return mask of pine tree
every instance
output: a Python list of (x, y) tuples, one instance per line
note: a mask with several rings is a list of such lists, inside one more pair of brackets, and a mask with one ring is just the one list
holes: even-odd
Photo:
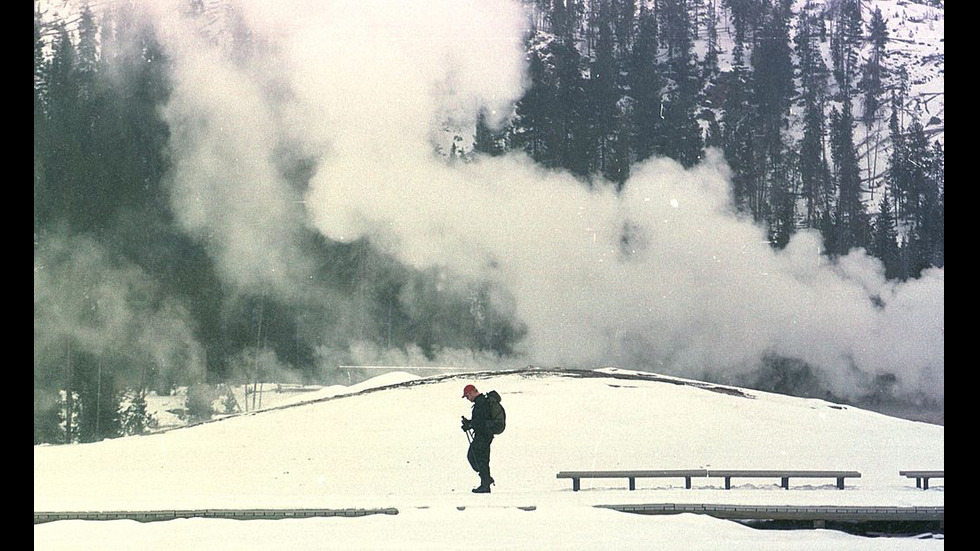
[(770, 187), (768, 214), (768, 235), (771, 247), (781, 249), (785, 247), (796, 230), (796, 195), (793, 189), (792, 177), (789, 171), (784, 171), (778, 178), (774, 178)]
[(660, 152), (659, 147), (663, 140), (663, 107), (662, 92), (664, 86), (661, 67), (658, 60), (659, 50), (658, 30), (656, 16), (646, 4), (641, 4), (637, 22), (637, 32), (632, 54), (629, 74), (631, 94), (634, 100), (632, 121), (635, 132), (632, 142), (636, 161), (642, 161)]
[(825, 137), (826, 135), (825, 112), (828, 71), (819, 50), (819, 35), (814, 27), (809, 2), (800, 17), (800, 25), (795, 39), (797, 56), (799, 60), (799, 75), (802, 86), (803, 118), (803, 132), (800, 144), (800, 176), (806, 211), (804, 222), (807, 227), (818, 227), (823, 213), (827, 212), (831, 203), (830, 173), (826, 157)]
[(880, 10), (877, 7), (869, 24), (869, 38), (872, 45), (871, 54), (864, 67), (864, 77), (861, 83), (861, 89), (864, 94), (864, 109), (863, 118), (866, 125), (870, 125), (875, 118), (880, 106), (880, 97), (883, 91), (884, 61), (887, 52), (886, 48), (889, 38), (888, 29)]
[(656, 3), (659, 9), (657, 13), (661, 31), (661, 44), (666, 50), (666, 54), (672, 66), (676, 63), (685, 63), (691, 54), (693, 35), (692, 23), (689, 16), (687, 0), (660, 0)]
[(841, 0), (837, 7), (834, 31), (831, 37), (831, 47), (833, 66), (833, 72), (840, 88), (842, 101), (848, 98), (855, 87), (856, 73), (859, 67), (859, 48), (863, 39), (862, 32), (863, 22), (860, 5), (860, 0)]
[[(572, 35), (559, 36), (538, 32), (529, 37), (527, 52), (531, 85), (516, 107), (516, 117), (509, 140), (512, 147), (523, 149), (537, 162), (549, 168), (563, 168), (580, 177), (587, 178), (594, 167), (591, 143), (592, 120), (588, 112), (587, 80), (583, 76), (583, 59), (575, 47)], [(553, 16), (556, 25), (564, 19)]]
[(767, 139), (767, 152), (771, 158), (778, 159), (782, 151), (781, 134), (786, 125), (792, 98), (795, 93), (794, 76), (794, 69), (791, 57), (788, 23), (788, 13), (775, 9), (767, 14), (756, 36), (756, 43), (752, 54), (753, 102), (757, 109), (762, 127), (760, 131)]
[(884, 265), (886, 278), (895, 279), (902, 277), (902, 267), (898, 236), (894, 211), (889, 194), (885, 189), (881, 198), (877, 215), (874, 223), (871, 247), (873, 255), (880, 259)]
[(55, 27), (50, 65), (48, 69), (47, 88), (48, 136), (46, 152), (43, 158), (49, 217), (56, 220), (71, 221), (78, 207), (77, 167), (82, 165), (84, 159), (76, 136), (81, 123), (79, 119), (80, 105), (76, 77), (76, 54), (75, 47), (65, 26), (62, 22)]
[(704, 156), (704, 137), (697, 119), (697, 101), (700, 95), (701, 87), (692, 41), (693, 31), (686, 0), (665, 0), (661, 3), (662, 33), (667, 51), (667, 64), (669, 84), (663, 102), (664, 140), (658, 148), (662, 154), (677, 161), (686, 167), (695, 166)]
[(762, 139), (763, 168), (765, 173), (762, 185), (756, 189), (757, 196), (753, 201), (756, 218), (767, 221), (770, 226), (780, 225), (784, 234), (791, 226), (793, 205), (791, 191), (787, 189), (788, 178), (783, 137), (788, 123), (789, 110), (795, 89), (793, 80), (794, 74), (788, 30), (788, 10), (783, 10), (777, 5), (767, 11), (757, 32), (751, 58), (752, 64), (752, 101), (757, 117), (755, 121), (756, 130)]
[(908, 220), (908, 207), (912, 193), (911, 186), (911, 177), (907, 160), (908, 154), (905, 136), (899, 120), (902, 102), (901, 97), (893, 92), (891, 103), (891, 114), (889, 124), (891, 143), (891, 150), (887, 174), (888, 180), (895, 202), (897, 216), (899, 220)]
[(703, 61), (703, 74), (706, 81), (715, 78), (720, 71), (719, 64), (721, 49), (719, 42), (718, 32), (719, 14), (718, 14), (715, 0), (709, 0), (707, 5), (706, 22), (706, 50), (705, 57)]
[(621, 191), (626, 182), (630, 178), (632, 155), (632, 145), (631, 138), (636, 133), (632, 123), (633, 113), (633, 103), (632, 98), (624, 97), (617, 104), (615, 137), (608, 146), (609, 152), (603, 174), (606, 179), (616, 184), (617, 191)]
[(805, 224), (809, 227), (814, 227), (820, 218), (820, 214), (828, 211), (830, 202), (830, 174), (825, 154), (824, 139), (826, 132), (822, 104), (817, 101), (808, 101), (804, 108), (804, 124), (803, 133), (800, 144), (800, 174), (802, 185), (802, 191), (806, 206)]
[(160, 108), (169, 99), (170, 89), (169, 63), (151, 25), (130, 7), (121, 9), (117, 14), (115, 32), (109, 33), (104, 45), (105, 57), (111, 57), (114, 71), (123, 85), (112, 87), (108, 92), (111, 109), (107, 110), (104, 123), (105, 133), (102, 142), (111, 153), (107, 168), (113, 186), (116, 208), (151, 208), (153, 218), (169, 216), (166, 206), (169, 195), (162, 182), (168, 167), (166, 144), (169, 139), (169, 127), (161, 118)]
[(104, 358), (96, 358), (86, 354), (80, 354), (74, 371), (75, 379), (72, 386), (78, 394), (77, 407), (77, 437), (79, 442), (93, 442), (120, 436), (123, 432), (119, 413), (121, 396), (116, 384), (115, 375), (105, 363)]
[(622, 174), (622, 166), (616, 158), (621, 118), (620, 111), (620, 100), (622, 96), (618, 81), (620, 72), (613, 33), (615, 21), (608, 4), (602, 4), (594, 24), (598, 27), (598, 36), (595, 49), (595, 58), (591, 65), (589, 85), (589, 100), (592, 106), (588, 111), (592, 123), (590, 135), (593, 141), (590, 148), (594, 153), (594, 165), (599, 173), (621, 186), (628, 174)]
[(548, 52), (552, 36), (537, 31), (529, 36), (526, 50), (530, 85), (515, 107), (515, 119), (508, 138), (510, 148), (523, 150), (533, 159), (545, 166), (554, 167), (558, 166), (556, 154), (550, 149), (554, 148), (550, 133), (556, 96), (553, 81), (553, 69), (549, 66), (550, 58)]
[(909, 276), (916, 277), (923, 269), (944, 264), (944, 190), (943, 177), (944, 167), (943, 150), (941, 145), (930, 146), (923, 127), (916, 119), (908, 127), (907, 158), (909, 169), (910, 198), (908, 204), (908, 214), (910, 219), (909, 242)]
[(756, 202), (764, 175), (761, 149), (755, 129), (757, 115), (750, 101), (750, 86), (745, 67), (735, 66), (723, 84), (726, 90), (721, 121), (723, 150), (725, 158), (732, 170), (732, 190), (734, 203), (740, 211), (752, 214), (755, 220), (759, 220), (759, 206)]
[(106, 173), (106, 163), (112, 163), (117, 152), (105, 146), (114, 132), (108, 125), (114, 106), (110, 103), (100, 45), (100, 30), (90, 9), (86, 3), (81, 13), (78, 26), (77, 59), (75, 70), (75, 83), (78, 100), (78, 126), (74, 130), (74, 137), (81, 152), (81, 162), (74, 167), (77, 189), (74, 220), (76, 228), (81, 231), (105, 231), (111, 223), (117, 204), (114, 179)]
[(841, 248), (838, 241), (838, 233), (836, 229), (836, 215), (829, 210), (822, 213), (818, 227), (821, 234), (824, 246), (823, 254), (832, 256), (836, 256)]
[(760, 15), (762, 3), (758, 0), (724, 0), (724, 4), (728, 7), (731, 14), (731, 19), (734, 30), (733, 61), (735, 65), (742, 65), (744, 61), (743, 55), (752, 38), (752, 32), (756, 25)]
[(633, 46), (635, 38), (637, 9), (636, 0), (610, 0), (617, 50), (617, 58), (622, 60), (628, 58)]
[(937, 140), (933, 145), (927, 170), (927, 176), (935, 195), (932, 201), (932, 209), (926, 226), (930, 236), (931, 249), (930, 264), (937, 267), (944, 267), (944, 146)]
[(129, 398), (129, 402), (120, 413), (120, 419), (122, 434), (127, 435), (140, 435), (146, 433), (154, 422), (153, 416), (148, 410), (145, 387), (136, 391), (127, 393)]
[(558, 165), (581, 177), (588, 177), (594, 170), (593, 156), (589, 150), (592, 143), (593, 119), (589, 110), (588, 96), (586, 88), (588, 84), (584, 76), (584, 60), (576, 48), (572, 36), (559, 37), (553, 45), (554, 72), (556, 77), (554, 92), (556, 107), (552, 121), (554, 128), (552, 147), (557, 153), (556, 157)]
[(99, 31), (94, 17), (88, 4), (84, 4), (79, 19), (78, 28), (77, 61), (75, 69), (77, 73), (76, 77), (79, 95), (82, 100), (91, 102), (98, 91), (96, 90), (98, 75), (100, 71), (99, 42)]
[(929, 208), (926, 203), (930, 198), (935, 196), (934, 188), (928, 178), (927, 170), (930, 160), (930, 146), (923, 127), (918, 120), (913, 120), (907, 130), (904, 162), (907, 169), (907, 215), (913, 225), (922, 226), (924, 219)]
[(552, 0), (552, 4), (547, 18), (550, 25), (550, 30), (553, 35), (568, 39), (573, 39), (578, 27), (581, 16), (584, 10), (582, 0)]
[(118, 197), (113, 188), (115, 180), (107, 169), (115, 160), (119, 152), (107, 147), (115, 134), (109, 123), (113, 106), (109, 96), (99, 41), (100, 31), (88, 8), (82, 10), (78, 23), (77, 45), (62, 22), (58, 24), (52, 50), (47, 89), (47, 143), (42, 160), (45, 171), (45, 188), (50, 206), (47, 217), (64, 224), (69, 231), (77, 233), (105, 231), (112, 223)]
[(853, 248), (869, 249), (869, 225), (865, 208), (861, 199), (861, 184), (860, 171), (853, 139), (853, 119), (848, 102), (844, 102), (842, 111), (833, 110), (831, 114), (831, 149), (834, 166), (838, 194), (837, 198), (835, 227), (837, 234), (837, 254), (845, 254)]

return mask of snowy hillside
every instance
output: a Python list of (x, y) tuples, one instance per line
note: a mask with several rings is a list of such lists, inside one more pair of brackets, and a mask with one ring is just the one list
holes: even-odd
[[(863, 19), (866, 25), (876, 10), (880, 10), (886, 24), (889, 39), (886, 48), (884, 84), (886, 90), (896, 90), (900, 85), (901, 73), (906, 72), (909, 89), (908, 102), (905, 106), (907, 116), (917, 116), (931, 138), (944, 142), (944, 2), (896, 0), (872, 0), (861, 3)], [(812, 9), (823, 6), (833, 6), (833, 0), (797, 1), (797, 12), (809, 3)], [(863, 61), (869, 56), (870, 44), (862, 51)], [(828, 52), (825, 60), (831, 61)]]
[[(733, 523), (695, 516), (646, 517), (595, 509), (596, 504), (637, 503), (731, 503), (805, 505), (943, 506), (945, 485), (938, 479), (927, 492), (897, 474), (902, 469), (944, 469), (944, 427), (892, 418), (835, 404), (612, 370), (599, 373), (526, 371), (423, 379), (390, 375), (361, 392), (250, 414), (160, 434), (69, 446), (34, 446), (34, 511), (235, 508), (397, 508), (398, 514), (360, 518), (238, 522), (195, 519), (153, 523), (62, 521), (35, 526), (35, 549), (90, 549), (121, 546), (140, 549), (287, 548), (479, 549), (491, 538), (502, 548), (541, 549), (681, 549), (849, 549), (942, 548), (942, 537), (867, 539), (830, 531), (771, 532), (753, 530)], [(583, 491), (572, 493), (569, 481), (555, 479), (561, 469), (848, 469), (863, 474), (841, 491), (830, 481), (802, 481), (783, 491), (775, 480), (736, 480), (729, 491), (719, 479), (695, 480), (692, 490), (675, 480), (639, 480), (636, 492), (626, 491), (624, 480), (583, 481)], [(489, 497), (469, 493), (477, 478), (465, 461), (467, 441), (459, 426), (460, 415), (469, 415), (469, 403), (459, 397), (466, 382), (502, 393), (508, 413), (508, 429), (493, 442), (492, 468), (497, 484)]]
[(896, 0), (876, 2), (871, 4), (881, 9), (889, 26), (891, 41), (889, 51), (890, 63), (894, 73), (901, 66), (909, 73), (913, 101), (912, 112), (920, 114), (923, 125), (932, 137), (944, 143), (944, 7), (934, 7), (923, 4)]
[[(855, 129), (855, 140), (870, 191), (865, 200), (871, 204), (881, 197), (876, 188), (887, 183), (888, 155), (892, 148), (888, 128), (892, 110), (889, 100), (892, 94), (905, 95), (905, 100), (898, 118), (904, 128), (913, 120), (918, 120), (929, 140), (944, 144), (944, 2), (896, 0), (875, 0), (861, 3), (863, 20), (866, 27), (876, 10), (880, 10), (887, 28), (888, 39), (882, 64), (885, 70), (882, 81), (885, 92), (881, 113), (873, 123), (860, 123)], [(861, 63), (865, 63), (871, 56), (872, 46), (869, 40), (862, 50)], [(834, 2), (826, 0), (810, 4), (833, 6)], [(828, 50), (824, 59), (830, 64), (831, 57)], [(806, 3), (798, 2), (800, 8)]]

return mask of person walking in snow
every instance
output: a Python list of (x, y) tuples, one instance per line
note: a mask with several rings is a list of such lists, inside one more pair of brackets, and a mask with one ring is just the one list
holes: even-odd
[(470, 465), (480, 476), (480, 485), (472, 490), (475, 493), (490, 493), (490, 486), (494, 481), (490, 474), (490, 450), (494, 435), (491, 426), (491, 417), (489, 400), (484, 394), (480, 393), (474, 385), (469, 384), (464, 387), (463, 397), (472, 402), (472, 415), (470, 420), (462, 416), (462, 429), (468, 434), (472, 431), (467, 456)]

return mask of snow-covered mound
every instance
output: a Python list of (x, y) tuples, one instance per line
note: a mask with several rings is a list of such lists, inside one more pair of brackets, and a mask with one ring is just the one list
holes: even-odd
[[(942, 491), (916, 492), (898, 470), (944, 468), (944, 427), (912, 422), (826, 402), (619, 372), (541, 372), (531, 371), (424, 379), (389, 377), (379, 390), (349, 394), (150, 436), (124, 438), (84, 445), (34, 447), (34, 510), (281, 507), (372, 507), (432, 504), (468, 497), (475, 478), (465, 461), (466, 437), (459, 427), (459, 416), (469, 414), (469, 403), (459, 397), (464, 383), (472, 381), (482, 390), (498, 389), (508, 412), (508, 429), (494, 443), (492, 464), (497, 486), (492, 498), (524, 503), (560, 498), (599, 502), (641, 497), (646, 500), (691, 501), (746, 499), (753, 501), (886, 504), (942, 504)], [(625, 481), (599, 481), (573, 496), (568, 481), (554, 478), (559, 469), (665, 469), (701, 467), (721, 469), (844, 469), (861, 471), (863, 477), (839, 492), (830, 481), (815, 481), (797, 491), (779, 490), (775, 481), (741, 481), (733, 491), (721, 490), (721, 480), (701, 481), (694, 490), (685, 490), (679, 481), (639, 481), (642, 492), (623, 492)], [(378, 389), (377, 381), (361, 387)]]
[[(597, 504), (662, 503), (943, 506), (945, 482), (936, 479), (927, 492), (897, 474), (901, 469), (943, 469), (945, 427), (908, 421), (817, 400), (808, 400), (608, 368), (583, 372), (529, 370), (422, 378), (395, 373), (345, 389), (330, 387), (308, 401), (152, 435), (70, 446), (34, 446), (34, 511), (292, 508), (397, 509), (399, 513), (340, 519), (253, 520), (190, 519), (145, 523), (129, 521), (63, 521), (34, 525), (35, 549), (283, 549), (582, 549), (781, 549), (942, 549), (943, 535), (895, 538), (864, 538), (830, 530), (762, 531), (699, 515), (641, 516), (592, 507)], [(681, 480), (637, 480), (637, 491), (626, 491), (626, 480), (583, 481), (583, 491), (573, 492), (569, 481), (554, 477), (560, 469), (766, 468), (859, 470), (863, 475), (838, 491), (830, 480), (799, 481), (789, 490), (779, 489), (777, 480), (735, 480), (733, 489), (724, 491), (722, 479), (701, 479), (688, 491)], [(463, 385), (473, 382), (482, 391), (499, 390), (508, 413), (508, 429), (493, 442), (492, 468), (497, 484), (492, 495), (474, 495), (468, 490), (478, 482), (465, 461), (467, 442), (458, 418), (469, 413), (469, 402), (460, 398)]]

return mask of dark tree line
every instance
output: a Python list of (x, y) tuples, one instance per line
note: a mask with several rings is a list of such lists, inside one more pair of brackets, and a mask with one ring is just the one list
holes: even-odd
[[(48, 323), (52, 317), (75, 317), (86, 332), (109, 322), (101, 316), (113, 309), (104, 281), (92, 276), (99, 269), (66, 258), (81, 253), (88, 241), (76, 240), (74, 236), (92, 236), (111, 244), (112, 254), (102, 258), (108, 266), (122, 266), (127, 255), (137, 262), (149, 260), (151, 252), (142, 248), (148, 239), (163, 243), (178, 236), (154, 234), (169, 223), (160, 182), (166, 169), (165, 148), (168, 130), (156, 114), (156, 107), (167, 98), (166, 64), (149, 27), (141, 26), (132, 10), (119, 10), (112, 26), (100, 26), (86, 7), (70, 30), (66, 22), (44, 25), (35, 12), (34, 43), (34, 179), (35, 303), (35, 442), (91, 441), (120, 434), (127, 427), (138, 432), (145, 420), (143, 389), (147, 388), (145, 358), (132, 358), (128, 352), (131, 334), (93, 349), (71, 331)], [(46, 275), (60, 268), (72, 282), (67, 288), (54, 280), (43, 279), (39, 290), (38, 268)], [(144, 288), (128, 288), (135, 301), (159, 301), (159, 295)], [(61, 298), (57, 309), (45, 301), (56, 289)], [(68, 246), (55, 245), (52, 236), (65, 236)]]
[[(942, 146), (929, 143), (919, 122), (895, 122), (906, 111), (902, 84), (886, 86), (888, 29), (880, 10), (866, 18), (859, 0), (810, 5), (795, 13), (789, 0), (538, 0), (527, 3), (536, 16), (526, 44), (532, 86), (517, 106), (513, 123), (495, 136), (483, 127), (477, 134), (475, 150), (492, 154), (521, 149), (544, 166), (564, 168), (596, 185), (626, 186), (632, 165), (655, 155), (670, 157), (688, 168), (700, 162), (707, 146), (720, 149), (733, 170), (733, 197), (738, 208), (769, 229), (772, 246), (784, 247), (794, 232), (808, 227), (821, 231), (831, 257), (860, 247), (883, 261), (889, 278), (913, 278), (929, 266), (943, 266), (943, 214)], [(887, 142), (891, 153), (887, 169), (876, 159), (878, 148), (860, 147), (854, 130), (863, 123), (868, 141)], [(729, 34), (732, 51), (722, 51), (718, 34), (720, 20)], [(727, 71), (719, 71), (719, 59), (727, 54), (733, 66)], [(703, 57), (695, 55), (695, 41), (705, 44)], [(886, 133), (883, 120), (892, 117)]]

